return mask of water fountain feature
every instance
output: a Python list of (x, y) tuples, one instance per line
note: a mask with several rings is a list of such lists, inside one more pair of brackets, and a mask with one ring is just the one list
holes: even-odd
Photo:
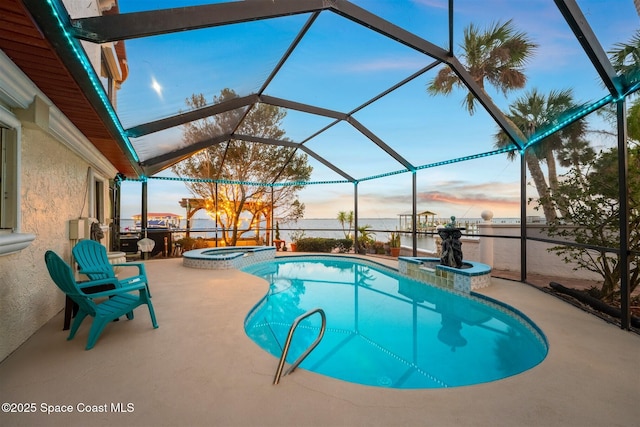
[(463, 228), (457, 226), (453, 215), (449, 224), (437, 230), (442, 241), (440, 258), (422, 257), (398, 257), (398, 268), (400, 272), (420, 281), (434, 285), (466, 292), (486, 287), (490, 284), (490, 278), (491, 266), (477, 262), (463, 260), (461, 237)]
[(451, 216), (451, 222), (443, 228), (438, 229), (438, 233), (442, 240), (441, 260), (441, 264), (446, 266), (458, 268), (463, 268), (463, 264), (462, 243), (459, 241), (462, 235), (461, 231), (466, 229), (464, 228), (456, 227), (455, 216)]

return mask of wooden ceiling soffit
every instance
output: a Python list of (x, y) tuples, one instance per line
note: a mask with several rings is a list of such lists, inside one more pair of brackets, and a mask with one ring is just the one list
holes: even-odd
[(92, 143), (119, 172), (129, 177), (139, 177), (142, 171), (130, 150), (125, 147), (127, 143), (124, 139), (92, 84), (86, 71), (71, 49), (52, 13), (46, 2), (35, 0), (3, 0), (0, 4), (0, 48), (56, 106)]

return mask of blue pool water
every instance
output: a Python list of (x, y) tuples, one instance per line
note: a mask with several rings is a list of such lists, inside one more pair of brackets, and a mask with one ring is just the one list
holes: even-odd
[[(327, 323), (324, 337), (318, 346), (299, 367), (346, 381), (373, 386), (400, 388), (437, 388), (463, 386), (493, 381), (521, 373), (539, 364), (547, 355), (547, 342), (537, 327), (523, 315), (503, 304), (477, 295), (466, 295), (442, 289), (403, 277), (393, 270), (379, 264), (348, 257), (281, 257), (275, 260), (244, 267), (243, 271), (265, 278), (271, 285), (268, 293), (247, 316), (244, 327), (247, 335), (262, 348), (279, 358), (291, 324), (299, 316), (315, 308), (322, 308), (326, 314)], [(318, 336), (321, 316), (313, 315), (300, 323), (293, 338), (287, 362), (294, 362)]]

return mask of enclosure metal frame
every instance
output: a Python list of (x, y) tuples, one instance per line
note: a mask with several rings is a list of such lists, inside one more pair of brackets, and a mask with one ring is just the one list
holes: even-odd
[[(354, 185), (354, 203), (357, 240), (358, 178), (351, 176), (305, 146), (306, 142), (340, 122), (347, 123), (370, 140), (404, 168), (401, 172), (412, 172), (413, 213), (416, 213), (416, 170), (420, 168), (410, 162), (354, 118), (356, 112), (441, 63), (447, 64), (464, 83), (486, 111), (513, 142), (513, 148), (520, 151), (522, 181), (526, 180), (525, 153), (532, 140), (524, 141), (519, 137), (519, 133), (474, 81), (464, 67), (453, 54), (453, 0), (449, 0), (449, 49), (443, 49), (345, 0), (256, 0), (249, 2), (234, 2), (124, 14), (117, 14), (71, 20), (61, 1), (23, 0), (25, 5), (75, 80), (81, 88), (143, 181), (142, 200), (144, 225), (146, 206), (146, 176), (151, 176), (208, 146), (234, 140), (257, 142), (300, 149)], [(300, 14), (311, 15), (259, 91), (250, 95), (140, 125), (124, 130), (95, 83), (95, 77), (79, 57), (78, 50), (80, 40), (102, 43), (188, 30), (211, 27)], [(334, 13), (433, 58), (433, 63), (352, 111), (346, 112), (334, 111), (264, 95), (263, 91), (287, 60), (320, 13)], [(283, 141), (262, 139), (236, 133), (239, 123), (233, 131), (195, 145), (140, 162), (128, 138), (138, 137), (216, 114), (245, 107), (245, 116), (258, 102), (331, 118), (335, 121), (299, 144)], [(617, 108), (618, 140), (618, 164), (620, 211), (620, 248), (609, 248), (611, 252), (618, 252), (622, 264), (621, 277), (623, 315), (621, 325), (625, 330), (630, 328), (630, 302), (629, 285), (630, 253), (629, 248), (628, 163), (625, 97), (639, 89), (637, 85), (630, 87), (616, 73), (606, 54), (575, 0), (554, 0), (560, 11), (607, 88)], [(526, 281), (526, 210), (521, 208), (521, 281)], [(526, 187), (523, 182), (521, 190), (521, 207), (526, 204)], [(414, 223), (414, 254), (416, 240)], [(564, 126), (580, 118), (576, 117)]]

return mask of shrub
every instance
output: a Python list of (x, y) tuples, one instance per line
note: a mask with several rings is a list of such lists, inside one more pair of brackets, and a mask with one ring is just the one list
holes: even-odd
[(353, 240), (348, 238), (344, 238), (346, 239), (337, 239), (337, 245), (336, 247), (340, 253), (346, 253), (350, 251), (352, 249), (353, 245)]
[(297, 251), (302, 252), (312, 252), (331, 253), (335, 249), (342, 253), (346, 252), (352, 247), (352, 241), (349, 239), (317, 238), (302, 238), (297, 241)]
[(184, 251), (188, 251), (194, 249), (196, 242), (196, 240), (190, 237), (184, 237), (180, 239), (175, 242), (180, 245), (183, 250)]
[(208, 246), (208, 244), (206, 240), (202, 238), (198, 237), (195, 241), (194, 245), (194, 249), (200, 249), (207, 248)]
[(297, 250), (301, 252), (331, 252), (332, 248), (331, 240), (335, 239), (317, 238), (303, 238), (298, 240), (297, 245)]

